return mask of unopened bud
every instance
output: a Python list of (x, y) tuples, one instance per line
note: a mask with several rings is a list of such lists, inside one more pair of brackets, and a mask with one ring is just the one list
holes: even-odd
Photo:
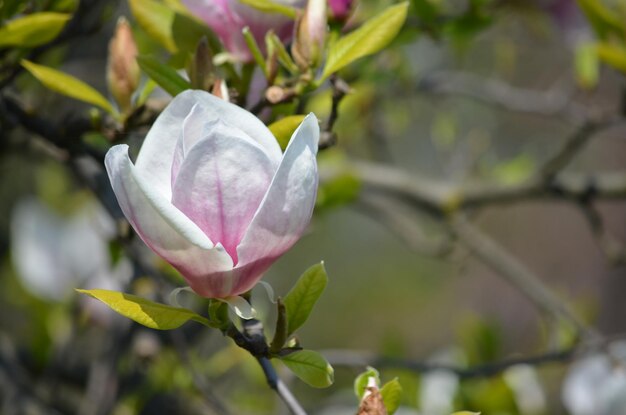
[(225, 80), (218, 78), (214, 82), (211, 93), (225, 101), (230, 102), (230, 95), (228, 89), (228, 87)]
[(375, 377), (370, 377), (362, 399), (356, 415), (387, 415), (388, 413), (386, 409), (382, 395), (379, 389)]
[(324, 45), (327, 29), (327, 25), (326, 6), (327, 0), (309, 0), (307, 6), (303, 15), (296, 20), (295, 39), (292, 45), (292, 53), (296, 62), (301, 69), (306, 69), (317, 66), (321, 60), (321, 56)]
[(265, 96), (266, 100), (272, 104), (276, 104), (279, 103), (284, 102), (292, 98), (296, 94), (292, 89), (288, 89), (277, 86), (272, 86), (266, 89)]
[(352, 0), (328, 0), (328, 4), (331, 12), (331, 17), (332, 21), (341, 23), (345, 23), (352, 13), (354, 1)]
[(130, 26), (125, 18), (121, 17), (118, 21), (114, 35), (109, 44), (109, 53), (107, 67), (107, 81), (109, 90), (117, 103), (121, 111), (125, 112), (130, 109), (132, 95), (139, 85), (140, 75), (140, 69), (136, 61), (136, 58), (138, 53), (136, 44), (134, 40)]
[(192, 87), (195, 89), (201, 89), (207, 91), (209, 91), (214, 82), (214, 77), (213, 73), (214, 69), (212, 61), (212, 54), (208, 44), (207, 37), (203, 37), (198, 43), (189, 69), (189, 75)]

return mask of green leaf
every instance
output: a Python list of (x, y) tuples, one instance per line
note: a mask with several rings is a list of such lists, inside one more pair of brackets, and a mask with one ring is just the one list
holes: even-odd
[(300, 350), (278, 358), (296, 375), (296, 376), (311, 386), (318, 388), (324, 388), (332, 385), (334, 378), (334, 370), (322, 355), (316, 352), (309, 350)]
[(35, 47), (47, 43), (55, 38), (60, 32), (72, 15), (63, 13), (47, 12), (35, 13), (19, 18), (10, 21), (0, 28), (0, 47), (12, 46), (27, 47)]
[(213, 31), (209, 27), (197, 20), (181, 13), (175, 13), (173, 19), (171, 26), (171, 31), (175, 45), (179, 51), (188, 52), (194, 52), (201, 38), (206, 37), (208, 41), (210, 48), (214, 53), (222, 48), (220, 42)]
[(458, 412), (456, 412), (451, 415), (479, 415), (482, 413), (478, 412), (462, 411)]
[(359, 195), (362, 185), (360, 179), (354, 174), (350, 172), (345, 172), (338, 175), (321, 183), (318, 189), (318, 193), (316, 203), (316, 209), (326, 209), (344, 205), (354, 201)]
[(167, 92), (173, 96), (175, 96), (183, 91), (191, 88), (190, 83), (183, 78), (172, 68), (160, 62), (155, 58), (148, 56), (138, 56), (137, 61), (141, 69), (153, 80)]
[(297, 128), (302, 122), (306, 116), (304, 115), (291, 115), (283, 118), (269, 125), (268, 127), (272, 133), (276, 138), (280, 146), (283, 151), (285, 150), (289, 142), (291, 137)]
[(358, 29), (336, 41), (330, 48), (327, 59), (326, 65), (321, 78), (322, 80), (354, 61), (362, 57), (376, 53), (388, 45), (397, 35), (405, 21), (407, 14), (408, 2), (404, 2), (399, 4), (389, 7), (379, 15), (369, 20)]
[(290, 335), (305, 323), (315, 304), (321, 295), (327, 284), (328, 278), (324, 267), (323, 262), (313, 266), (306, 270), (285, 297), (284, 302), (286, 310), (288, 329), (288, 335)]
[(360, 374), (355, 378), (354, 385), (354, 390), (355, 394), (360, 401), (363, 397), (370, 378), (374, 377), (377, 387), (380, 383), (380, 379), (379, 372), (374, 368), (368, 366), (366, 371)]
[(626, 32), (626, 26), (624, 22), (620, 17), (619, 14), (606, 7), (601, 0), (576, 0), (579, 6), (586, 16), (597, 35), (602, 39), (606, 39), (612, 32), (620, 36), (624, 36)]
[(626, 50), (624, 46), (620, 46), (613, 44), (608, 43), (600, 43), (596, 45), (596, 52), (599, 59), (613, 67), (623, 72), (626, 72)]
[(82, 81), (72, 76), (57, 70), (44, 66), (36, 64), (26, 60), (22, 60), (21, 64), (26, 69), (36, 78), (48, 88), (59, 93), (97, 106), (103, 109), (112, 115), (117, 116), (117, 112), (106, 98), (96, 90)]
[(265, 13), (270, 13), (281, 14), (290, 18), (295, 19), (297, 15), (297, 9), (292, 7), (287, 6), (283, 4), (278, 3), (268, 0), (239, 0), (240, 2)]
[(577, 82), (581, 87), (589, 89), (596, 86), (599, 78), (599, 60), (595, 45), (589, 42), (585, 42), (577, 46), (575, 50), (575, 73)]
[(187, 309), (174, 307), (154, 302), (148, 300), (134, 295), (113, 291), (99, 289), (87, 290), (76, 289), (79, 292), (88, 295), (101, 301), (118, 313), (133, 320), (138, 323), (150, 328), (162, 330), (171, 330), (179, 327), (188, 321), (193, 320), (205, 325), (211, 327), (210, 322), (205, 318)]
[(384, 384), (384, 386), (379, 390), (383, 398), (383, 401), (389, 415), (394, 414), (398, 408), (400, 404), (402, 392), (402, 388), (398, 379), (396, 378)]
[(172, 28), (175, 17), (175, 11), (171, 8), (155, 0), (129, 0), (131, 10), (136, 20), (143, 30), (151, 37), (158, 42), (170, 52), (176, 52), (177, 48), (174, 40)]

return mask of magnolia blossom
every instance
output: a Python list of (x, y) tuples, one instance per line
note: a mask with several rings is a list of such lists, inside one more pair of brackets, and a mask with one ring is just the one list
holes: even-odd
[[(219, 37), (228, 51), (241, 60), (248, 61), (252, 60), (252, 56), (246, 44), (241, 30), (248, 25), (257, 42), (263, 48), (265, 35), (271, 28), (285, 42), (289, 41), (293, 34), (293, 20), (280, 14), (274, 13), (266, 13), (246, 5), (238, 0), (183, 0), (183, 4), (194, 14), (204, 21)], [(277, 0), (276, 2), (285, 5), (295, 7), (303, 7), (306, 2), (302, 0)]]
[(273, 135), (261, 121), (243, 109), (202, 91), (186, 91), (177, 96), (161, 114), (146, 137), (135, 164), (130, 161), (126, 144), (112, 147), (106, 156), (105, 163), (113, 188), (124, 213), (138, 234), (150, 248), (179, 270), (193, 290), (200, 295), (211, 298), (221, 298), (240, 294), (252, 288), (271, 264), (298, 240), (310, 220), (316, 196), (318, 178), (316, 160), (319, 132), (318, 122), (312, 114), (306, 117), (294, 134), (283, 155)]

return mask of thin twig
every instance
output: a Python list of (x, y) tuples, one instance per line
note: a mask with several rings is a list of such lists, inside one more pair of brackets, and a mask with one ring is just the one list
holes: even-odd
[(601, 338), (598, 332), (586, 325), (569, 307), (564, 301), (559, 298), (542, 282), (540, 278), (531, 271), (523, 264), (500, 245), (486, 235), (468, 221), (463, 214), (457, 214), (452, 216), (449, 222), (451, 229), (463, 244), (482, 262), (491, 268), (525, 294), (527, 298), (542, 310), (554, 316), (559, 317), (567, 321), (587, 340), (592, 340)]

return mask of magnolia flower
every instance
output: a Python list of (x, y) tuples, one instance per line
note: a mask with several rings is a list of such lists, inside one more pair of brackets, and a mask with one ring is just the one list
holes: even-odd
[(310, 220), (316, 196), (318, 178), (316, 160), (319, 132), (318, 122), (312, 114), (306, 117), (294, 134), (283, 155), (273, 135), (261, 121), (245, 110), (202, 91), (186, 91), (177, 96), (161, 114), (146, 137), (135, 164), (130, 161), (126, 144), (112, 147), (106, 155), (105, 164), (114, 190), (122, 210), (138, 234), (150, 248), (179, 270), (193, 290), (204, 297), (221, 298), (240, 294), (252, 288), (269, 266), (298, 240)]
[[(246, 44), (241, 30), (248, 25), (257, 42), (262, 48), (265, 43), (264, 39), (267, 32), (271, 29), (285, 42), (289, 41), (293, 34), (293, 20), (280, 14), (272, 13), (266, 13), (246, 5), (238, 0), (183, 0), (183, 4), (194, 14), (204, 21), (219, 37), (228, 51), (240, 60), (247, 61), (252, 60), (252, 56)], [(295, 7), (304, 7), (305, 0), (277, 0), (276, 2), (285, 5)]]

